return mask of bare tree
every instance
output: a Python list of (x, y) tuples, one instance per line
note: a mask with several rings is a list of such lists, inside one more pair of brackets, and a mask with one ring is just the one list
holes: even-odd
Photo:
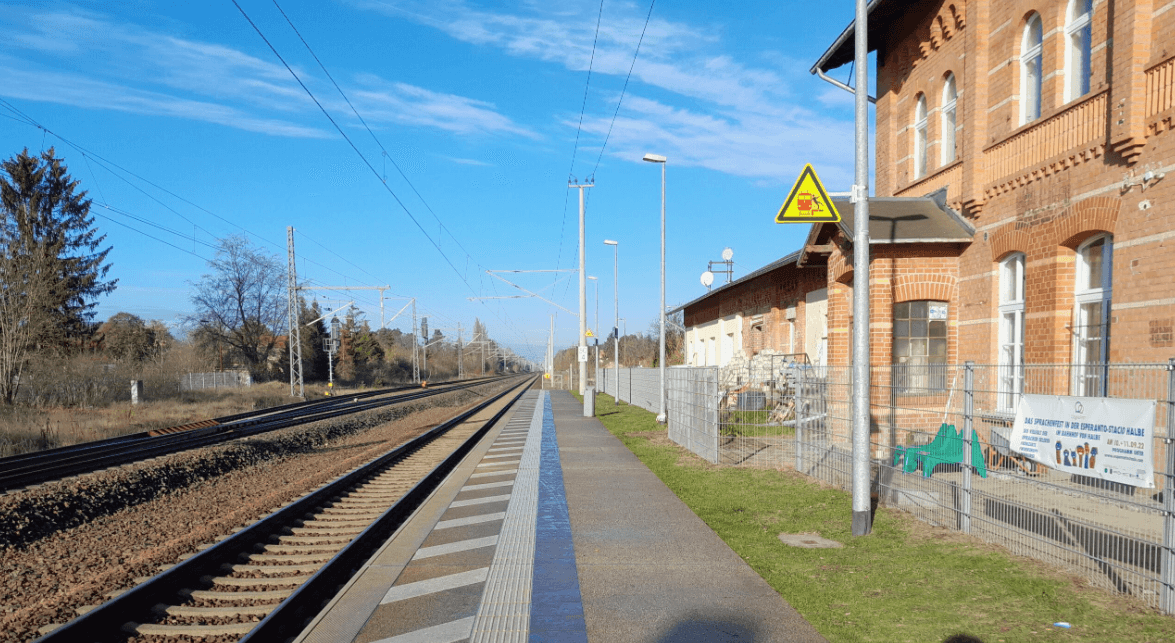
[(276, 258), (254, 247), (242, 236), (231, 236), (221, 241), (215, 257), (210, 263), (212, 272), (203, 276), (194, 286), (195, 290), (191, 300), (196, 312), (186, 320), (197, 327), (195, 335), (205, 342), (228, 348), (232, 357), (240, 359), (256, 377), (264, 377), (269, 369), (268, 361), (285, 329), (287, 318), (286, 277), (284, 267)]

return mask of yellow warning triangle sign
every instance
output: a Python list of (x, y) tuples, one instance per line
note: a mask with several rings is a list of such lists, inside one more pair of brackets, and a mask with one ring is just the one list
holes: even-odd
[(840, 222), (840, 216), (811, 165), (807, 163), (791, 190), (783, 205), (775, 218), (775, 223)]
[(593, 337), (594, 337), (594, 335), (590, 329), (586, 331), (586, 337), (590, 338)]

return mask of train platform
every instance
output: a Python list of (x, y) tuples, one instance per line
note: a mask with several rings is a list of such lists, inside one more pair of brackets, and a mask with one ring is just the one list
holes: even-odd
[(769, 641), (804, 642), (826, 641), (595, 418), (583, 418), (582, 405), (566, 391), (529, 390), (449, 478), (363, 568), (296, 640), (300, 643), (370, 643), (549, 642), (556, 643), (639, 642), (660, 643)]

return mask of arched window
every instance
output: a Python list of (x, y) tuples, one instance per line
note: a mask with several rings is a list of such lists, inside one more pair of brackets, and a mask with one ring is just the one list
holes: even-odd
[(942, 123), (941, 165), (945, 165), (954, 161), (956, 157), (956, 115), (957, 93), (954, 73), (948, 73), (943, 89), (941, 117)]
[(925, 95), (919, 95), (916, 107), (914, 127), (914, 172), (915, 178), (920, 178), (926, 174), (927, 170), (927, 107)]
[(1065, 101), (1068, 102), (1089, 93), (1091, 72), (1091, 36), (1092, 0), (1069, 0), (1066, 23)]
[(1025, 254), (1016, 252), (1000, 262), (999, 273), (999, 310), (1000, 314), (999, 331), (999, 408), (1006, 410), (1014, 409), (1018, 400), (1018, 395), (1022, 392), (1023, 374), (1024, 319), (1025, 303)]
[(1110, 311), (1112, 296), (1112, 236), (1103, 234), (1086, 241), (1077, 250), (1074, 323), (1074, 394), (1082, 396), (1105, 396), (1107, 382), (1105, 365), (1108, 360)]
[(1026, 24), (1022, 38), (1020, 65), (1021, 70), (1020, 81), (1020, 126), (1040, 118), (1041, 111), (1042, 67), (1042, 22), (1039, 14), (1033, 14)]

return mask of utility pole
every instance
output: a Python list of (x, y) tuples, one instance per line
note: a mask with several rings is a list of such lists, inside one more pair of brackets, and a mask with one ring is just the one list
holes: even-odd
[(412, 374), (414, 383), (420, 383), (420, 371), (418, 359), (419, 342), (416, 336), (417, 320), (416, 301), (414, 297), (412, 300), (413, 317), (412, 328), (413, 339), (412, 362)]
[(300, 334), (300, 304), (298, 296), (294, 240), (294, 229), (291, 225), (287, 228), (288, 246), (288, 329), (287, 341), (289, 352), (290, 376), (290, 395), (305, 398), (304, 388)]
[[(586, 327), (586, 277), (585, 266), (586, 262), (585, 233), (585, 200), (584, 189), (594, 187), (594, 183), (586, 184), (577, 184), (569, 182), (568, 187), (579, 189), (579, 336), (578, 340), (579, 384), (578, 389), (581, 396), (585, 394), (586, 390), (587, 360)], [(585, 407), (587, 403), (585, 399)]]
[(458, 362), (457, 367), (458, 371), (457, 375), (458, 379), (463, 379), (464, 375), (464, 370), (463, 366), (464, 362), (464, 358), (462, 340), (462, 330), (460, 322), (458, 322), (457, 327), (458, 332), (457, 349), (457, 360)]
[(853, 419), (852, 450), (852, 515), (851, 530), (854, 537), (871, 533), (870, 399), (870, 314), (869, 263), (870, 259), (868, 181), (868, 62), (867, 23), (868, 17), (867, 0), (856, 0), (854, 28), (855, 52), (855, 174), (852, 196), (854, 208), (853, 358), (852, 415)]
[(428, 319), (426, 315), (425, 317), (422, 317), (421, 326), (421, 333), (424, 339), (424, 343), (422, 347), (422, 357), (423, 365), (422, 369), (424, 373), (423, 377), (428, 378), (427, 357), (428, 335)]

